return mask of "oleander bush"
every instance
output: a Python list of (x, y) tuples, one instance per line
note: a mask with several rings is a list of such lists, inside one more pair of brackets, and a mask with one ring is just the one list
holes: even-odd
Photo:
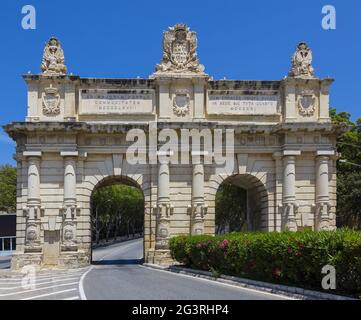
[(173, 259), (189, 267), (230, 275), (264, 281), (321, 290), (321, 281), (325, 275), (321, 273), (322, 266), (331, 265), (336, 268), (336, 284), (338, 292), (353, 294), (361, 294), (361, 232), (344, 229), (336, 231), (329, 231), (315, 232), (311, 231), (295, 232), (278, 232), (264, 233), (260, 232), (248, 233), (232, 233), (220, 236), (178, 236), (170, 239), (170, 248)]

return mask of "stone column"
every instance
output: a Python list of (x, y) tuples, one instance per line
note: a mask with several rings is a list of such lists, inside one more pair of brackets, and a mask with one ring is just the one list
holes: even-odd
[(204, 166), (199, 156), (197, 157), (193, 157), (192, 161), (193, 165), (192, 193), (191, 219), (191, 235), (199, 235), (204, 233), (204, 216), (206, 208), (204, 201)]
[(274, 231), (281, 231), (282, 225), (282, 208), (283, 204), (282, 197), (283, 176), (282, 167), (282, 153), (280, 152), (276, 152), (273, 154), (273, 158), (275, 161), (275, 172), (276, 178), (275, 185), (276, 189), (275, 196), (275, 204), (274, 208), (275, 212), (274, 226)]
[(30, 252), (36, 251), (41, 251), (40, 242), (40, 222), (41, 210), (40, 187), (40, 170), (41, 152), (35, 151), (37, 152), (26, 151), (22, 154), (27, 157), (28, 167), (28, 186), (27, 205), (24, 209), (27, 218), (26, 221), (25, 247), (25, 251)]
[(316, 155), (316, 213), (315, 222), (317, 230), (329, 230), (330, 225), (329, 220), (330, 219), (329, 214), (330, 201), (329, 196), (329, 164), (330, 156), (334, 154), (334, 151), (318, 151)]
[(283, 175), (283, 227), (291, 231), (297, 231), (296, 213), (298, 206), (296, 202), (296, 167), (295, 169), (296, 161), (296, 156), (301, 154), (299, 151), (284, 151), (283, 156), (284, 154), (283, 162), (284, 160)]
[(170, 189), (169, 182), (169, 164), (166, 162), (159, 164), (158, 175), (158, 202), (161, 203), (169, 203), (170, 198), (169, 195), (169, 187)]
[(64, 201), (62, 211), (63, 211), (62, 244), (62, 250), (68, 251), (76, 249), (76, 212), (77, 208), (76, 191), (76, 161), (78, 154), (77, 150), (74, 152), (61, 152), (61, 154), (64, 158)]
[(75, 158), (66, 156), (64, 159), (64, 203), (66, 204), (75, 205), (76, 201), (76, 181), (75, 162)]
[(170, 201), (169, 168), (169, 164), (167, 160), (161, 160), (158, 169), (158, 193), (156, 211), (157, 209), (157, 222), (156, 245), (156, 249), (168, 249), (169, 232), (170, 222), (170, 218), (171, 208)]
[(35, 205), (40, 205), (40, 156), (29, 156), (28, 159), (28, 204)]

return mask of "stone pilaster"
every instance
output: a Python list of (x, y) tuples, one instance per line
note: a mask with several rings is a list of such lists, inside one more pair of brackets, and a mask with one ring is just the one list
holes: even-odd
[(26, 217), (26, 222), (25, 243), (24, 252), (41, 252), (40, 239), (41, 212), (40, 185), (40, 172), (41, 152), (35, 151), (24, 151), (23, 156), (27, 158), (28, 168), (28, 174), (27, 172), (28, 182), (27, 180), (28, 185), (27, 204), (24, 210)]
[(159, 79), (158, 78), (159, 88), (159, 118), (162, 119), (169, 119), (171, 118), (170, 97), (170, 83), (168, 79), (163, 80)]
[(329, 230), (330, 222), (329, 207), (330, 209), (329, 186), (329, 166), (330, 156), (334, 155), (334, 151), (317, 151), (316, 156), (316, 204), (315, 225), (317, 230)]
[(284, 151), (283, 154), (283, 218), (283, 228), (292, 231), (297, 231), (296, 213), (297, 211), (298, 205), (296, 201), (296, 156), (300, 155), (300, 151), (295, 151)]
[(284, 92), (284, 98), (285, 96), (283, 113), (284, 121), (286, 122), (290, 122), (294, 121), (297, 117), (296, 110), (296, 88), (295, 79), (291, 78), (286, 78), (283, 80)]
[(320, 96), (320, 104), (319, 121), (326, 122), (330, 122), (329, 105), (329, 88), (331, 84), (332, 84), (334, 80), (330, 78), (327, 78), (321, 81)]
[(64, 110), (64, 120), (67, 121), (76, 121), (76, 93), (77, 95), (75, 84), (71, 81), (67, 81), (64, 86), (64, 105), (65, 103)]
[(26, 119), (26, 121), (32, 122), (39, 121), (38, 99), (38, 96), (39, 84), (35, 82), (31, 81), (27, 81), (28, 91), (27, 102), (28, 100), (28, 113)]
[(204, 117), (204, 105), (205, 87), (206, 79), (204, 78), (196, 78), (193, 80), (194, 86), (194, 118), (197, 119), (203, 119)]

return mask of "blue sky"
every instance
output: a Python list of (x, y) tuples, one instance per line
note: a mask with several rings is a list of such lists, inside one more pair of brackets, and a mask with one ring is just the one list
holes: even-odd
[[(189, 0), (180, 1), (134, 0), (73, 1), (63, 0), (59, 2), (30, 0), (26, 1), (3, 0), (0, 9), (1, 72), (0, 83), (1, 102), (0, 109), (0, 125), (15, 121), (24, 121), (26, 113), (26, 87), (21, 75), (29, 71), (39, 73), (44, 44), (51, 35), (58, 36), (63, 45), (68, 71), (83, 77), (148, 77), (161, 57), (161, 41), (162, 31), (178, 22), (187, 23), (198, 35), (198, 52), (201, 63), (205, 65), (207, 73), (215, 78), (276, 80), (281, 79), (287, 74), (290, 66), (290, 58), (298, 41), (306, 41), (313, 50), (314, 66), (317, 76), (322, 77), (330, 76), (336, 79), (331, 89), (331, 104), (339, 110), (351, 112), (353, 120), (361, 117), (359, 93), (361, 88), (361, 40), (361, 0), (305, 0), (301, 1), (269, 0), (238, 1), (234, 0), (203, 1)], [(334, 5), (337, 13), (337, 29), (325, 31), (321, 28), (322, 7), (328, 4)], [(16, 147), (0, 128), (0, 163), (14, 163), (12, 157)], [(26, 3), (36, 7), (36, 30), (23, 30), (21, 26), (21, 9)]]

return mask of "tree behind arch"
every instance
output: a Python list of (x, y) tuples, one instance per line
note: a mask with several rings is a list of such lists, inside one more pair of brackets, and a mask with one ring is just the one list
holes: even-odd
[(219, 188), (216, 195), (215, 216), (216, 230), (216, 234), (220, 234), (225, 232), (227, 227), (229, 232), (240, 231), (242, 230), (246, 221), (247, 199), (247, 194), (246, 190), (240, 187), (227, 183), (223, 183)]
[(16, 168), (10, 165), (2, 165), (0, 168), (0, 211), (2, 211), (10, 213), (14, 213), (16, 210), (16, 185), (17, 181)]

